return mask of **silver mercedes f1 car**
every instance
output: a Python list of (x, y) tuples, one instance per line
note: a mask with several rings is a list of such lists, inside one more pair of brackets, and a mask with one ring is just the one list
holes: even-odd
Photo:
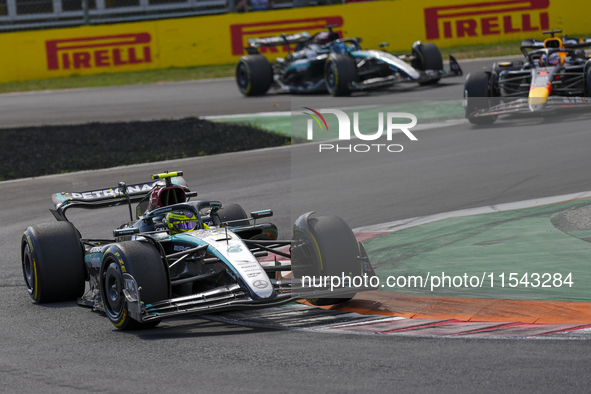
[[(376, 276), (363, 246), (357, 242), (352, 231), (342, 219), (332, 216), (314, 217), (312, 212), (299, 216), (293, 227), (293, 237), (288, 240), (277, 240), (277, 227), (271, 223), (261, 223), (261, 219), (273, 216), (270, 209), (252, 212), (248, 216), (238, 204), (223, 205), (218, 201), (205, 200), (189, 201), (198, 194), (189, 190), (181, 171), (152, 175), (152, 182), (130, 185), (120, 182), (117, 187), (77, 193), (58, 193), (51, 196), (56, 208), (51, 210), (57, 222), (36, 225), (26, 228), (21, 241), (22, 268), (27, 291), (36, 303), (71, 301), (104, 313), (117, 328), (124, 330), (154, 327), (163, 319), (184, 315), (208, 313), (227, 310), (271, 307), (302, 299), (321, 305), (344, 302), (362, 289), (352, 287), (351, 276)], [(98, 209), (128, 204), (130, 220), (113, 230), (113, 238), (85, 239), (65, 215), (70, 208)], [(320, 285), (320, 279), (329, 276), (343, 278), (342, 286)], [(131, 205), (138, 202), (134, 216)]]
[[(424, 85), (435, 84), (443, 77), (462, 75), (462, 70), (454, 57), (450, 55), (450, 71), (444, 72), (441, 53), (435, 44), (415, 42), (412, 47), (412, 54), (395, 56), (383, 50), (389, 43), (380, 43), (380, 50), (365, 50), (361, 48), (362, 38), (340, 38), (338, 33), (332, 31), (332, 26), (327, 26), (329, 32), (321, 32), (312, 36), (307, 33), (302, 33), (255, 39), (250, 39), (246, 50), (248, 54), (240, 59), (236, 68), (236, 81), (240, 92), (246, 96), (264, 95), (270, 89), (292, 93), (303, 93), (326, 92), (334, 96), (345, 96), (355, 91), (384, 87), (403, 82), (410, 82)], [(272, 64), (259, 52), (259, 48), (266, 47), (285, 46), (289, 52), (294, 44), (296, 50), (283, 58), (279, 58)]]

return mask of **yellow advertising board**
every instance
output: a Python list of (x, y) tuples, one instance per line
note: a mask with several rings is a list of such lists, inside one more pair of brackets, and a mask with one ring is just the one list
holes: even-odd
[[(6, 82), (114, 72), (233, 63), (243, 54), (249, 38), (263, 37), (307, 31), (311, 34), (322, 31), (324, 25), (336, 25), (335, 31), (342, 37), (361, 37), (363, 48), (377, 48), (380, 42), (389, 41), (391, 51), (409, 51), (413, 42), (418, 40), (432, 42), (441, 47), (498, 42), (542, 37), (542, 30), (560, 29), (569, 34), (591, 33), (584, 10), (589, 8), (588, 0), (500, 0), (496, 1), (470, 0), (397, 0), (353, 3), (340, 5), (235, 14), (229, 14), (131, 23), (0, 34), (0, 46), (3, 55), (0, 59), (0, 82)], [(272, 59), (288, 54), (289, 47), (261, 48), (262, 53)]]

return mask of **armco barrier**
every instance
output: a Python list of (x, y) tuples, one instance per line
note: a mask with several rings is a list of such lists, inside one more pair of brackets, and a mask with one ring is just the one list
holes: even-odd
[[(570, 34), (591, 33), (591, 27), (587, 22), (587, 13), (578, 11), (588, 9), (588, 0), (505, 0), (493, 1), (471, 0), (398, 0), (394, 1), (364, 2), (340, 5), (237, 14), (229, 14), (122, 24), (0, 34), (0, 82), (4, 82), (112, 72), (234, 63), (242, 54), (248, 38), (306, 31), (313, 33), (322, 30), (323, 25), (332, 24), (339, 26), (334, 30), (346, 37), (356, 36), (363, 38), (362, 47), (377, 48), (379, 42), (388, 41), (392, 51), (409, 50), (415, 40), (430, 41), (441, 47), (468, 44), (489, 43), (535, 37), (540, 38), (543, 29), (561, 29)], [(271, 58), (286, 55), (287, 47), (268, 49), (265, 54)]]

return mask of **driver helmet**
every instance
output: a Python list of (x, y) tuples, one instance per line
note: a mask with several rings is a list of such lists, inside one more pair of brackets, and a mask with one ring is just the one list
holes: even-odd
[(549, 55), (543, 54), (541, 58), (540, 57), (540, 62), (542, 66), (556, 66), (561, 65), (561, 59), (558, 53), (553, 53)]
[(548, 56), (548, 65), (555, 66), (561, 65), (561, 58), (558, 53), (553, 53)]
[(338, 54), (345, 54), (347, 51), (347, 46), (345, 42), (340, 42), (330, 46), (331, 51), (332, 51)]
[(199, 221), (197, 215), (192, 212), (183, 210), (184, 211), (173, 211), (168, 213), (164, 218), (164, 222), (170, 231), (172, 235), (180, 233), (187, 232), (191, 231), (198, 227)]
[(328, 32), (320, 32), (314, 36), (313, 43), (318, 44), (325, 44), (329, 42), (329, 38), (330, 36)]

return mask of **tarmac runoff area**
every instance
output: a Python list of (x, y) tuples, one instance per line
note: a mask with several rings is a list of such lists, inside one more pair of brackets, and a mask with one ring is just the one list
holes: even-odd
[[(355, 229), (358, 240), (363, 241), (380, 281), (379, 290), (360, 293), (351, 301), (323, 309), (367, 315), (391, 316), (387, 319), (329, 327), (331, 331), (383, 334), (414, 335), (442, 335), (478, 337), (530, 337), (591, 338), (591, 192), (581, 193), (460, 211)], [(422, 277), (424, 286), (409, 285), (408, 276)], [(393, 276), (406, 286), (387, 285), (384, 281)]]

